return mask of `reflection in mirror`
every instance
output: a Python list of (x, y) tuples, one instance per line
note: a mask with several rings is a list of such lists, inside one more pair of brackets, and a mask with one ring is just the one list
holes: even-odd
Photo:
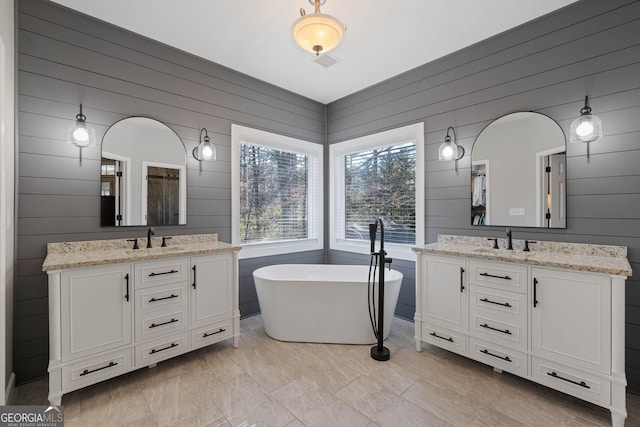
[(183, 142), (173, 130), (159, 121), (142, 117), (130, 117), (117, 122), (108, 129), (103, 138), (102, 147), (101, 182), (101, 226), (168, 225), (186, 224), (186, 152)]
[(566, 148), (564, 132), (556, 122), (543, 114), (531, 112), (519, 112), (506, 115), (490, 123), (477, 137), (472, 149), (471, 195), (471, 220), (473, 225), (486, 225), (561, 228), (566, 228), (566, 164), (565, 160)]

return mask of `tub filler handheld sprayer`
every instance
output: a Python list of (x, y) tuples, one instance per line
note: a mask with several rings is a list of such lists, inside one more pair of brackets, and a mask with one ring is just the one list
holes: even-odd
[[(369, 286), (368, 298), (370, 318), (374, 334), (377, 339), (377, 344), (371, 348), (371, 357), (376, 360), (381, 361), (385, 361), (390, 359), (390, 353), (389, 349), (383, 346), (383, 333), (384, 329), (383, 325), (384, 317), (384, 269), (385, 265), (389, 265), (390, 270), (392, 259), (386, 257), (387, 253), (384, 249), (384, 228), (382, 220), (378, 219), (375, 223), (369, 225), (369, 230), (371, 245), (371, 257), (368, 282)], [(377, 322), (376, 319), (375, 294), (375, 276), (379, 265), (378, 288), (378, 299)], [(375, 252), (375, 243), (377, 232), (378, 222), (380, 225), (380, 248), (378, 252)]]

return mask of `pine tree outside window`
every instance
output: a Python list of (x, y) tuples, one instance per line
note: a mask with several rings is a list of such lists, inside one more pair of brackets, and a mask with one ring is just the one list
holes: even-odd
[(321, 170), (322, 154), (322, 145), (295, 139), (240, 126), (232, 125), (232, 195), (233, 241), (243, 246), (242, 258), (317, 249), (322, 249), (322, 174)]
[(411, 247), (424, 243), (424, 153), (423, 145), (424, 138), (423, 123), (413, 125), (330, 145), (330, 193), (330, 249), (369, 254), (370, 246), (368, 225), (381, 218), (385, 227), (385, 247), (391, 256), (402, 259), (415, 260)]

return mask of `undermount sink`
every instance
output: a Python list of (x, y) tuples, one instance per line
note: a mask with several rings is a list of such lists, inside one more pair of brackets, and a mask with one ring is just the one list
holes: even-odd
[(170, 252), (175, 252), (184, 250), (179, 246), (167, 246), (165, 247), (158, 247), (148, 248), (142, 247), (139, 249), (127, 249), (126, 252), (128, 254), (135, 255), (156, 254)]

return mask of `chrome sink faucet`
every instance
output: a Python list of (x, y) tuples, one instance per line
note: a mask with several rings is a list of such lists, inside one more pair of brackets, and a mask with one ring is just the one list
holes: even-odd
[(155, 231), (153, 227), (149, 227), (147, 235), (147, 243), (146, 248), (152, 248), (152, 235), (155, 235)]
[(508, 228), (506, 229), (507, 239), (507, 250), (513, 250), (512, 243), (512, 232), (510, 228)]

